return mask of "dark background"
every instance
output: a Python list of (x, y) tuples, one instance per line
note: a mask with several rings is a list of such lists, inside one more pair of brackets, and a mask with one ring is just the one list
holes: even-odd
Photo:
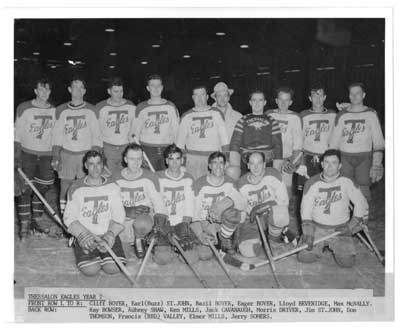
[[(297, 112), (309, 107), (308, 95), (310, 85), (321, 81), (327, 88), (327, 107), (334, 108), (336, 101), (348, 101), (347, 84), (356, 81), (365, 82), (367, 89), (366, 104), (376, 109), (383, 124), (384, 118), (384, 40), (385, 24), (384, 19), (16, 19), (15, 24), (15, 54), (14, 58), (15, 78), (15, 107), (21, 102), (33, 98), (33, 81), (45, 73), (54, 84), (51, 99), (56, 105), (69, 100), (67, 85), (72, 75), (79, 74), (85, 78), (88, 86), (86, 100), (95, 103), (107, 97), (106, 82), (112, 76), (121, 76), (125, 83), (125, 97), (137, 103), (148, 98), (145, 83), (146, 74), (159, 72), (164, 78), (164, 97), (173, 101), (181, 113), (192, 107), (191, 89), (194, 85), (205, 84), (211, 93), (214, 85), (222, 80), (235, 90), (231, 100), (233, 107), (243, 113), (249, 112), (248, 93), (255, 88), (263, 90), (267, 94), (268, 108), (274, 108), (274, 90), (281, 85), (287, 85), (295, 90), (294, 104), (291, 109)], [(114, 32), (106, 32), (105, 28), (113, 28)], [(63, 42), (70, 42), (72, 46), (65, 46)], [(243, 44), (248, 44), (248, 48), (239, 48)], [(159, 44), (159, 48), (152, 48), (153, 44)], [(76, 65), (69, 64), (67, 60), (72, 60)], [(224, 36), (215, 35), (224, 31)], [(186, 53), (192, 57), (183, 58)]]

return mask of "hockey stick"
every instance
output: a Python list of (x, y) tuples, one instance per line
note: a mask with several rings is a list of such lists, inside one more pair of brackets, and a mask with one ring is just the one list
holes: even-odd
[(152, 238), (148, 249), (142, 262), (138, 272), (136, 276), (136, 280), (140, 280), (139, 279), (147, 262), (153, 248), (155, 244), (155, 238)]
[(21, 168), (17, 168), (18, 172), (25, 181), (33, 191), (43, 204), (46, 208), (53, 219), (67, 232), (67, 228), (62, 221), (58, 215), (48, 203), (46, 200), (39, 191), (29, 179), (25, 174)]
[(131, 283), (132, 286), (138, 287), (138, 284), (135, 279), (133, 279), (123, 263), (122, 263), (118, 257), (108, 244), (108, 243), (102, 240), (101, 239), (100, 237), (96, 236), (95, 238), (96, 242), (102, 241), (101, 245), (105, 248), (114, 261), (126, 277)]
[(238, 286), (235, 282), (230, 275), (226, 266), (223, 260), (215, 247), (211, 241), (208, 238), (206, 239), (208, 244), (212, 250), (222, 268), (228, 278), (231, 282), (233, 284), (234, 288), (237, 288)]
[(258, 215), (255, 216), (255, 217), (262, 239), (264, 245), (264, 249), (265, 251), (270, 264), (273, 275), (274, 278), (279, 288), (283, 288), (277, 277), (275, 263), (272, 254), (271, 250), (268, 243), (262, 226)]
[[(41, 201), (49, 212), (52, 218), (62, 227), (64, 231), (68, 233), (68, 229), (67, 228), (61, 220), (60, 218), (37, 189), (24, 173), (21, 168), (18, 168), (18, 172), (26, 182), (29, 185), (36, 195)], [(115, 254), (108, 245), (109, 244), (105, 243), (106, 245), (105, 247), (113, 259), (124, 273), (130, 281), (131, 283), (136, 284), (130, 279), (129, 274), (126, 270), (123, 265), (116, 256)]]
[(360, 232), (359, 232), (356, 234), (357, 236), (361, 241), (369, 250), (370, 252), (374, 252), (374, 251), (370, 245), (364, 237), (362, 236)]
[(175, 236), (174, 236), (171, 238), (174, 245), (178, 250), (182, 256), (189, 267), (195, 275), (198, 280), (200, 281), (204, 288), (209, 288), (209, 287), (204, 279), (203, 280), (195, 269), (190, 263), (187, 258), (186, 255), (185, 251), (183, 250), (178, 241), (177, 241)]
[[(223, 258), (224, 262), (231, 265), (239, 268), (243, 271), (249, 271), (257, 269), (259, 267), (269, 264), (269, 260), (262, 261), (258, 263), (253, 264), (238, 260), (238, 259), (226, 253)], [(309, 246), (305, 244), (289, 251), (273, 257), (273, 261), (278, 261), (282, 259), (286, 258), (301, 251), (306, 249)], [(328, 235), (315, 240), (313, 244), (314, 246), (322, 242), (341, 234), (340, 230)]]
[(378, 259), (381, 263), (384, 267), (385, 265), (385, 261), (384, 257), (383, 257), (373, 241), (369, 233), (368, 228), (368, 227), (364, 225), (363, 228), (363, 230), (365, 234), (367, 239), (375, 253)]
[[(155, 172), (155, 170), (147, 155), (143, 149), (142, 153), (143, 151), (143, 156), (145, 160), (148, 164), (149, 167), (152, 172)], [(136, 144), (141, 145), (139, 141), (136, 137), (135, 135), (133, 138), (133, 139)]]

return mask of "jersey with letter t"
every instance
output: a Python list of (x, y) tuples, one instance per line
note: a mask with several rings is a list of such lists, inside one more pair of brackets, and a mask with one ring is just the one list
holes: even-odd
[(352, 112), (344, 110), (337, 115), (334, 129), (330, 144), (332, 148), (336, 148), (345, 153), (352, 154), (356, 154), (365, 153), (373, 151), (382, 151), (384, 148), (384, 140), (382, 131), (376, 111), (371, 108), (367, 108), (361, 112)]
[(289, 110), (287, 113), (281, 113), (278, 109), (274, 109), (266, 112), (268, 114), (272, 116), (279, 124), (282, 136), (283, 158), (288, 158), (293, 155), (293, 151), (302, 149), (303, 138), (302, 135), (302, 125), (300, 117), (297, 113)]
[(55, 113), (56, 109), (51, 105), (47, 108), (40, 108), (33, 105), (32, 101), (28, 101), (21, 104), (17, 107), (17, 116), (15, 126), (15, 142), (20, 143), (22, 148), (25, 152), (32, 153), (36, 155), (51, 155), (52, 145), (52, 134), (55, 123)]
[(131, 101), (126, 100), (120, 105), (116, 106), (109, 103), (108, 100), (104, 100), (96, 105), (96, 110), (99, 116), (99, 124), (104, 144), (105, 143), (118, 146), (128, 144), (129, 142), (129, 134), (132, 122), (134, 118), (135, 112), (135, 107)]
[(324, 179), (322, 174), (314, 176), (306, 182), (301, 205), (301, 214), (302, 220), (311, 220), (317, 223), (329, 226), (335, 226), (345, 223), (349, 220), (350, 212), (349, 206), (350, 202), (354, 204), (353, 215), (362, 218), (368, 213), (368, 203), (358, 187), (354, 184), (352, 180), (346, 177), (340, 175), (332, 181), (328, 182)]
[(161, 197), (159, 183), (156, 174), (148, 170), (144, 169), (141, 175), (131, 180), (128, 179), (126, 174), (127, 168), (125, 168), (118, 174), (114, 178), (121, 190), (122, 199), (124, 207), (131, 207), (143, 205), (148, 207), (156, 213), (167, 214)]
[(91, 232), (97, 235), (102, 235), (108, 230), (109, 222), (112, 220), (118, 223), (123, 224), (125, 217), (125, 212), (123, 206), (119, 188), (115, 183), (103, 178), (103, 183), (98, 186), (89, 185), (87, 182), (87, 176), (74, 182), (68, 193), (68, 201), (65, 209), (64, 218), (64, 222), (68, 228), (73, 221), (77, 220), (86, 228)]
[(311, 109), (304, 110), (299, 114), (302, 119), (303, 127), (303, 148), (304, 152), (310, 155), (319, 155), (324, 153), (328, 149), (329, 145), (329, 141), (332, 134), (335, 123), (336, 114), (334, 111), (323, 108), (325, 109), (321, 112), (316, 112)]
[(276, 169), (267, 167), (263, 177), (258, 183), (254, 183), (250, 182), (250, 172), (241, 177), (238, 184), (240, 194), (243, 196), (246, 203), (246, 211), (249, 215), (254, 206), (271, 201), (271, 206), (277, 205), (288, 206), (289, 200), (286, 187), (282, 181), (282, 178), (280, 174)]
[(194, 216), (194, 220), (206, 220), (208, 215), (209, 210), (214, 203), (224, 198), (225, 197), (229, 197), (233, 200), (235, 208), (241, 211), (245, 211), (245, 204), (243, 198), (237, 190), (235, 182), (229, 177), (225, 176), (223, 182), (219, 185), (213, 185), (210, 181), (208, 175), (202, 177), (195, 181), (194, 185), (195, 205)]
[(183, 171), (178, 178), (174, 178), (169, 175), (167, 170), (157, 172), (157, 174), (159, 179), (161, 194), (163, 198), (164, 204), (167, 210), (171, 225), (174, 226), (182, 222), (183, 219), (193, 219), (194, 201), (193, 185), (194, 181), (191, 175)]
[(155, 147), (160, 146), (166, 146), (175, 142), (179, 124), (179, 113), (175, 105), (170, 101), (163, 99), (162, 104), (151, 104), (147, 101), (141, 102), (136, 108), (135, 118), (133, 121), (131, 133), (135, 135), (142, 144)]
[(183, 114), (180, 125), (176, 144), (179, 148), (184, 149), (186, 148), (189, 154), (193, 150), (196, 154), (203, 152), (211, 152), (220, 150), (224, 151), (228, 150), (228, 139), (225, 125), (223, 115), (217, 108), (211, 108), (208, 110), (204, 110), (200, 111), (192, 109)]
[(75, 106), (70, 103), (63, 104), (57, 107), (56, 112), (56, 122), (53, 134), (53, 146), (59, 146), (68, 151), (81, 153), (90, 150), (93, 146), (102, 147), (102, 140), (97, 115), (94, 106), (85, 102), (78, 106)]

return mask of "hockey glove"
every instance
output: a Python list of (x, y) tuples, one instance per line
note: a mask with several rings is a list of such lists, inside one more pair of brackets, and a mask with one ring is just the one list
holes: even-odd
[(234, 204), (233, 200), (229, 197), (225, 197), (220, 200), (216, 202), (210, 207), (208, 215), (212, 222), (221, 223), (221, 216), (224, 211), (234, 206)]
[(276, 205), (276, 202), (274, 201), (267, 201), (267, 202), (259, 204), (253, 207), (253, 208), (250, 213), (249, 217), (250, 223), (251, 223), (255, 222), (255, 218), (258, 214), (259, 216), (264, 215), (269, 215), (272, 209), (270, 208), (274, 205)]
[(364, 226), (364, 222), (363, 219), (355, 216), (354, 215), (348, 223), (348, 228), (351, 234), (354, 235), (361, 231), (363, 231)]
[(107, 252), (107, 249), (104, 244), (105, 243), (111, 248), (112, 248), (115, 242), (115, 236), (113, 232), (111, 231), (107, 231), (102, 237), (97, 240), (97, 248), (100, 252), (105, 253)]
[(91, 252), (97, 248), (96, 238), (99, 238), (91, 232), (78, 221), (73, 221), (68, 228), (68, 232), (75, 237), (79, 245), (82, 249), (85, 254), (87, 254)]
[(173, 246), (173, 243), (172, 238), (176, 238), (179, 244), (182, 248), (185, 251), (193, 249), (194, 243), (195, 245), (195, 240), (193, 237), (194, 234), (192, 233), (188, 222), (182, 222), (177, 225), (173, 227), (173, 232), (168, 233), (168, 238)]
[(307, 250), (310, 251), (313, 249), (314, 238), (315, 230), (315, 226), (313, 222), (311, 221), (306, 221), (302, 223), (302, 230), (303, 232), (301, 238), (301, 244), (307, 244)]

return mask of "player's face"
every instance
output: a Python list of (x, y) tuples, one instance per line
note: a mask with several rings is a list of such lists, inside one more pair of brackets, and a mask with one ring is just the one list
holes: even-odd
[(318, 108), (319, 108), (323, 107), (324, 103), (325, 99), (326, 101), (326, 96), (323, 90), (315, 90), (317, 91), (312, 91), (310, 97), (309, 95), (309, 99), (311, 102), (313, 107)]
[(103, 162), (102, 162), (100, 157), (98, 156), (94, 157), (92, 157), (87, 160), (85, 164), (85, 166), (88, 171), (88, 176), (95, 179), (100, 177), (103, 169)]
[(262, 114), (264, 110), (264, 107), (266, 104), (267, 103), (262, 93), (255, 93), (251, 95), (251, 97), (249, 103), (252, 109), (252, 113), (255, 114)]
[(365, 94), (359, 86), (353, 86), (349, 91), (349, 97), (351, 104), (355, 105), (359, 105), (362, 104), (366, 94)]
[(36, 97), (40, 99), (41, 101), (45, 102), (48, 100), (51, 93), (50, 85), (48, 84), (38, 84), (36, 88), (34, 90)]
[(169, 169), (170, 169), (173, 171), (179, 171), (181, 167), (183, 164), (183, 159), (179, 153), (172, 153), (174, 154), (170, 154), (166, 160), (166, 163)]
[(143, 158), (143, 154), (141, 150), (128, 150), (128, 151), (125, 157), (124, 158), (125, 163), (126, 163), (128, 168), (133, 172), (135, 172), (139, 170), (142, 164)]
[(333, 155), (334, 156), (325, 156), (324, 160), (321, 163), (321, 164), (323, 171), (324, 176), (328, 177), (333, 177), (338, 174), (340, 169), (341, 169), (341, 164), (339, 161), (338, 157)]
[(209, 165), (209, 169), (211, 170), (211, 174), (215, 176), (220, 177), (224, 175), (224, 171), (225, 165), (224, 159), (222, 157), (218, 157), (214, 159), (213, 159)]
[(195, 107), (205, 107), (207, 104), (208, 96), (205, 89), (201, 88), (193, 90), (193, 93), (192, 98), (195, 105)]
[(261, 155), (257, 154), (254, 154), (250, 156), (248, 164), (248, 167), (252, 175), (257, 176), (257, 177), (262, 175), (264, 172), (265, 167), (266, 163), (263, 160)]
[(151, 97), (160, 97), (162, 93), (163, 89), (163, 86), (161, 81), (156, 79), (148, 81), (148, 84), (146, 88), (149, 93), (150, 93)]
[(280, 92), (275, 100), (279, 110), (283, 111), (287, 111), (292, 104), (291, 95), (288, 93), (284, 92)]
[(77, 80), (72, 82), (71, 86), (68, 87), (68, 91), (70, 92), (72, 98), (77, 99), (83, 99), (84, 96), (86, 92), (86, 89), (82, 81)]
[(122, 100), (123, 96), (123, 86), (112, 86), (112, 87), (108, 89), (108, 93), (113, 101), (119, 102)]
[(220, 107), (225, 107), (228, 103), (230, 99), (228, 91), (223, 91), (216, 93), (216, 96), (215, 94), (217, 105)]

